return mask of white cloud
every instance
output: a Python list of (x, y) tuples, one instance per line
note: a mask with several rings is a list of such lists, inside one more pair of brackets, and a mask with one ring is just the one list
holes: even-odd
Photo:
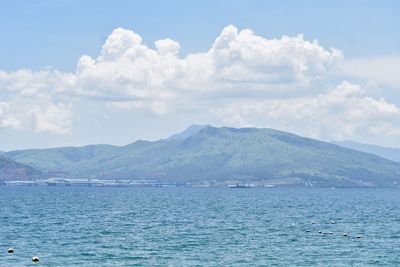
[(71, 104), (64, 102), (68, 99), (65, 99), (69, 92), (68, 88), (73, 84), (74, 77), (72, 75), (49, 71), (33, 72), (29, 70), (17, 70), (19, 71), (8, 73), (4, 72), (0, 72), (0, 128), (25, 129), (29, 129), (35, 132), (48, 132), (60, 134), (65, 134), (70, 132), (72, 113)]
[(41, 99), (25, 99), (21, 98), (7, 101), (0, 101), (0, 128), (25, 129), (29, 129), (35, 132), (47, 132), (59, 134), (65, 134), (70, 133), (70, 129), (72, 117), (71, 105), (60, 103), (52, 103), (51, 100)]
[(349, 77), (361, 79), (377, 85), (395, 88), (400, 90), (400, 58), (399, 54), (394, 56), (385, 56), (369, 58), (363, 58), (347, 60), (343, 62), (340, 67), (342, 74)]
[(178, 55), (180, 47), (179, 43), (170, 39), (159, 40), (155, 42), (156, 50), (150, 48), (142, 43), (141, 37), (132, 31), (119, 28), (113, 31), (104, 44), (100, 55), (96, 60), (84, 55), (79, 61), (77, 67), (77, 88), (82, 95), (113, 102), (113, 106), (137, 108), (147, 108), (158, 113), (162, 113), (174, 106), (176, 101), (182, 100), (191, 101), (195, 98), (229, 98), (233, 96), (252, 97), (279, 95), (284, 95), (291, 91), (302, 92), (313, 88), (314, 83), (323, 79), (337, 60), (341, 60), (341, 52), (335, 49), (325, 50), (316, 41), (310, 42), (304, 40), (303, 36), (291, 37), (284, 36), (280, 39), (269, 40), (256, 35), (252, 31), (247, 29), (240, 31), (233, 26), (227, 26), (206, 53), (190, 54), (182, 59)]
[(33, 121), (36, 121), (34, 128), (35, 132), (49, 132), (59, 134), (66, 134), (70, 133), (70, 128), (72, 116), (71, 107), (72, 106), (61, 103), (57, 104), (49, 103), (45, 107), (41, 106), (32, 106), (29, 111), (31, 117), (33, 117)]
[(249, 125), (261, 127), (276, 127), (300, 133), (306, 136), (328, 139), (345, 139), (354, 136), (367, 134), (380, 136), (391, 135), (400, 136), (400, 109), (396, 106), (389, 103), (383, 98), (377, 99), (366, 96), (360, 86), (346, 82), (343, 82), (330, 92), (313, 97), (305, 97), (289, 99), (275, 99), (256, 101), (241, 101), (233, 102), (224, 107), (214, 109), (213, 112), (226, 123), (239, 126)]
[(142, 40), (141, 36), (140, 36), (132, 31), (120, 28), (116, 28), (108, 38), (102, 48), (101, 55), (101, 59), (106, 61), (109, 60), (111, 61), (126, 56), (127, 51), (134, 49), (136, 47), (145, 47), (141, 45)]
[(397, 68), (387, 75), (373, 66), (384, 66), (388, 60), (376, 62), (363, 69), (360, 63), (354, 61), (341, 65), (341, 73), (337, 72), (337, 63), (343, 62), (342, 52), (332, 48), (324, 49), (316, 40), (307, 42), (302, 35), (292, 37), (284, 36), (279, 39), (268, 39), (257, 35), (249, 29), (239, 30), (231, 25), (224, 29), (207, 51), (180, 56), (180, 43), (170, 39), (156, 40), (152, 49), (143, 42), (141, 36), (130, 30), (119, 28), (114, 30), (107, 39), (97, 57), (83, 56), (78, 60), (75, 73), (65, 73), (50, 70), (35, 72), (24, 70), (9, 73), (0, 71), (0, 127), (66, 134), (72, 131), (73, 114), (81, 112), (84, 105), (75, 105), (74, 101), (92, 101), (109, 110), (122, 110), (128, 114), (139, 111), (161, 117), (165, 114), (184, 113), (198, 114), (202, 119), (241, 126), (250, 125), (285, 129), (313, 137), (340, 139), (366, 133), (373, 135), (400, 135), (399, 108), (388, 101), (370, 96), (364, 86), (344, 82), (336, 86), (335, 78), (343, 74), (357, 78), (370, 77), (383, 84), (398, 84)]
[(168, 39), (159, 40), (155, 42), (155, 45), (159, 54), (164, 55), (170, 54), (173, 55), (177, 55), (179, 52), (180, 48), (180, 44), (177, 42), (173, 40), (166, 38)]
[(304, 41), (302, 34), (295, 37), (290, 37), (284, 36), (280, 39), (275, 39), (269, 40), (254, 34), (251, 30), (247, 29), (240, 31), (233, 26), (228, 26), (222, 32), (215, 42), (208, 54), (212, 55), (213, 62), (216, 67), (215, 74), (222, 80), (234, 82), (239, 82), (272, 84), (290, 84), (304, 86), (310, 86), (313, 81), (318, 79), (322, 79), (330, 67), (333, 62), (341, 58), (341, 52), (334, 49), (326, 50), (320, 46), (316, 40), (312, 42)]

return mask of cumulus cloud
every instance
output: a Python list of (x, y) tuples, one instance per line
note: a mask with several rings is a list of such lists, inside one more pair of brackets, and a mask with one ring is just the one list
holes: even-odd
[[(323, 79), (331, 66), (341, 58), (341, 52), (334, 49), (326, 50), (320, 46), (317, 41), (309, 42), (304, 40), (303, 36), (291, 37), (284, 36), (280, 39), (269, 40), (259, 36), (247, 29), (240, 31), (233, 26), (228, 26), (222, 32), (208, 51), (203, 53), (191, 54), (183, 58), (178, 57), (180, 47), (179, 43), (170, 39), (159, 40), (155, 42), (155, 50), (143, 44), (140, 36), (129, 30), (115, 29), (106, 41), (98, 58), (94, 59), (84, 55), (78, 62), (77, 73), (78, 87), (83, 94), (116, 102), (116, 97), (125, 100), (130, 100), (133, 107), (148, 107), (154, 111), (154, 106), (166, 106), (170, 104), (154, 105), (154, 103), (168, 102), (183, 98), (190, 99), (197, 97), (230, 97), (234, 94), (246, 97), (249, 94), (280, 94), (279, 90), (285, 88), (291, 90), (306, 90), (312, 86), (313, 82)], [(127, 102), (118, 106), (128, 106)]]
[(37, 132), (48, 132), (60, 134), (65, 134), (70, 132), (70, 128), (72, 117), (71, 103), (63, 103), (63, 94), (68, 95), (68, 89), (73, 83), (74, 78), (73, 75), (56, 72), (48, 71), (33, 72), (29, 70), (17, 70), (19, 71), (8, 73), (4, 72), (0, 72), (0, 128), (27, 129)]
[(101, 55), (101, 60), (111, 60), (109, 61), (115, 60), (123, 56), (126, 56), (126, 52), (136, 47), (140, 47), (144, 48), (144, 46), (141, 46), (142, 39), (141, 36), (133, 32), (134, 31), (127, 30), (120, 28), (116, 28), (112, 33), (107, 39), (105, 43), (102, 48)]
[(164, 55), (170, 54), (173, 55), (177, 55), (179, 52), (180, 48), (180, 44), (177, 42), (168, 38), (166, 39), (155, 41), (155, 45), (159, 54)]
[(70, 132), (70, 128), (72, 116), (71, 106), (63, 103), (53, 103), (45, 99), (26, 100), (22, 99), (13, 99), (15, 100), (3, 101), (0, 102), (0, 128), (25, 129), (29, 129), (35, 132), (47, 132), (59, 134), (66, 134)]
[(316, 40), (312, 42), (305, 41), (302, 35), (295, 37), (290, 37), (284, 36), (280, 39), (275, 39), (269, 40), (254, 34), (251, 30), (247, 29), (240, 31), (233, 26), (228, 26), (222, 32), (215, 42), (208, 54), (212, 57), (213, 64), (216, 66), (215, 73), (220, 80), (235, 82), (286, 84), (309, 86), (315, 80), (323, 78), (333, 62), (341, 58), (341, 52), (335, 49), (326, 50), (320, 46)]
[(307, 136), (328, 139), (345, 139), (349, 137), (368, 134), (373, 135), (393, 135), (400, 136), (400, 109), (396, 106), (389, 103), (383, 98), (377, 99), (367, 96), (359, 85), (343, 82), (330, 92), (313, 97), (305, 97), (289, 99), (273, 99), (257, 101), (233, 102), (224, 107), (213, 109), (214, 114), (221, 118), (224, 122), (233, 125), (247, 125), (263, 127), (277, 127), (291, 131), (297, 132)]
[(73, 114), (79, 111), (74, 103), (75, 99), (95, 102), (110, 110), (123, 110), (127, 112), (145, 111), (161, 116), (170, 113), (198, 113), (202, 118), (238, 126), (266, 126), (284, 129), (314, 137), (339, 139), (354, 136), (362, 132), (374, 135), (400, 135), (399, 107), (382, 98), (373, 98), (358, 84), (343, 82), (338, 85), (332, 77), (343, 75), (345, 71), (337, 72), (337, 67), (344, 59), (340, 50), (323, 48), (316, 40), (311, 41), (305, 40), (303, 35), (270, 39), (260, 36), (248, 29), (239, 30), (231, 25), (224, 28), (207, 51), (180, 56), (180, 43), (169, 38), (155, 41), (153, 48), (145, 44), (139, 34), (127, 29), (117, 28), (109, 35), (97, 57), (83, 55), (77, 63), (75, 73), (64, 73), (50, 70), (35, 72), (24, 70), (9, 73), (0, 71), (0, 128), (29, 129), (38, 132), (49, 132), (63, 134), (71, 132)]

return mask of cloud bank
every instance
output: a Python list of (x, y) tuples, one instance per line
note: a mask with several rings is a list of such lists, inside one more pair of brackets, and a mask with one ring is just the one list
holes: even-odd
[(382, 136), (389, 135), (400, 135), (400, 109), (396, 106), (389, 103), (383, 98), (377, 99), (366, 96), (360, 86), (345, 82), (344, 81), (330, 92), (312, 97), (304, 97), (281, 100), (273, 100), (269, 99), (257, 101), (233, 102), (224, 107), (214, 109), (214, 113), (222, 120), (228, 124), (253, 126), (263, 122), (265, 126), (276, 127), (283, 129), (294, 129), (303, 135), (318, 138), (332, 139), (339, 140), (354, 136), (369, 134)]
[[(343, 69), (337, 70), (344, 60), (341, 50), (323, 48), (316, 40), (308, 41), (301, 35), (293, 37), (284, 36), (279, 39), (268, 39), (257, 35), (249, 29), (239, 30), (231, 25), (225, 28), (207, 51), (180, 56), (180, 43), (170, 39), (156, 40), (153, 48), (145, 44), (140, 35), (130, 30), (118, 28), (111, 33), (105, 42), (98, 57), (94, 58), (84, 55), (78, 60), (75, 73), (65, 73), (54, 70), (33, 71), (29, 70), (19, 70), (15, 72), (0, 72), (0, 128), (24, 129), (39, 132), (66, 134), (73, 132), (73, 123), (75, 115), (80, 112), (77, 101), (89, 101), (103, 105), (105, 110), (125, 110), (128, 114), (140, 111), (158, 115), (190, 112), (218, 120), (222, 124), (280, 128), (319, 138), (332, 139), (343, 139), (360, 134), (400, 136), (400, 108), (386, 99), (369, 96), (366, 85), (342, 81)], [(349, 63), (344, 71), (348, 74), (351, 70)], [(398, 80), (391, 78), (391, 86)]]

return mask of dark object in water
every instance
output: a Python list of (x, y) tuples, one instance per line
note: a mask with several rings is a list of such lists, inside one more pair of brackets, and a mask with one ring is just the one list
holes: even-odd
[(10, 254), (14, 253), (14, 249), (13, 248), (9, 248), (8, 251), (9, 255)]
[(39, 262), (39, 257), (35, 256), (33, 257), (32, 258), (32, 262)]
[(347, 233), (343, 233), (342, 236), (346, 237), (347, 235)]

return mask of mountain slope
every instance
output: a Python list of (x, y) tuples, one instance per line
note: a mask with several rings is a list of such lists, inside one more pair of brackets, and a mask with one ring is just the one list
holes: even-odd
[(378, 145), (365, 144), (353, 141), (342, 141), (340, 142), (331, 142), (333, 143), (343, 147), (345, 147), (359, 151), (363, 152), (368, 153), (374, 154), (383, 158), (384, 158), (395, 161), (400, 162), (400, 148), (393, 148), (377, 146)]
[(23, 164), (17, 162), (9, 158), (0, 155), (0, 180), (15, 180), (28, 179), (35, 178), (40, 176), (40, 172), (36, 170), (30, 166)]
[(226, 180), (230, 179), (249, 180), (263, 180), (273, 182), (292, 184), (311, 184), (318, 186), (373, 187), (392, 187), (400, 183), (400, 164), (377, 156), (348, 149), (332, 144), (298, 136), (293, 134), (270, 129), (244, 128), (240, 129), (223, 127), (217, 128), (208, 126), (185, 138), (177, 138), (161, 140), (155, 142), (139, 141), (126, 146), (119, 147), (102, 145), (77, 148), (67, 148), (19, 151), (9, 152), (7, 156), (36, 167), (43, 171), (51, 167), (66, 170), (75, 175), (100, 175), (104, 172), (125, 173), (134, 178), (151, 178), (168, 181)]
[(172, 135), (166, 139), (164, 139), (169, 141), (174, 140), (182, 140), (187, 138), (191, 136), (196, 134), (203, 129), (210, 126), (211, 125), (191, 125), (183, 131)]
[(102, 155), (109, 155), (118, 147), (110, 145), (89, 145), (82, 147), (67, 147), (44, 149), (39, 149), (19, 150), (8, 152), (5, 155), (19, 162), (27, 164), (43, 172), (52, 171), (64, 171), (74, 169), (79, 163), (93, 160)]

